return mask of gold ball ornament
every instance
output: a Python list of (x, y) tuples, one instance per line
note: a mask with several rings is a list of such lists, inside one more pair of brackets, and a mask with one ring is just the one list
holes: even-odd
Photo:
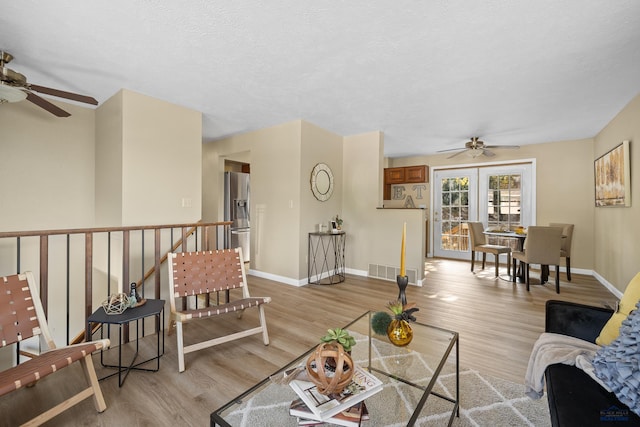
[(350, 383), (354, 373), (354, 368), (353, 361), (350, 356), (344, 349), (341, 344), (334, 342), (321, 343), (309, 357), (306, 363), (306, 368), (307, 374), (311, 382), (315, 384), (319, 392), (325, 395), (342, 392), (346, 386)]

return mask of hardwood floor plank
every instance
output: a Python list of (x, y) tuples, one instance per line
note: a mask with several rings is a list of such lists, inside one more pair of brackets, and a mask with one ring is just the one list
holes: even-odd
[[(394, 282), (348, 275), (346, 281), (335, 285), (309, 285), (297, 288), (262, 278), (247, 276), (253, 296), (270, 295), (273, 301), (265, 307), (271, 345), (264, 346), (260, 334), (186, 355), (186, 372), (178, 373), (175, 334), (165, 337), (166, 350), (158, 373), (132, 372), (121, 389), (115, 377), (100, 382), (107, 405), (107, 411), (97, 414), (90, 398), (57, 417), (47, 425), (84, 426), (171, 426), (178, 425), (207, 426), (211, 412), (272, 373), (314, 345), (329, 327), (343, 326), (366, 310), (385, 310), (386, 302), (397, 298), (398, 290)], [(407, 301), (416, 302), (420, 310), (414, 314), (419, 321), (459, 332), (461, 366), (522, 384), (531, 348), (544, 328), (544, 309), (547, 299), (557, 299), (597, 305), (617, 299), (593, 277), (574, 274), (570, 283), (561, 272), (561, 293), (556, 295), (553, 275), (549, 284), (532, 286), (529, 293), (524, 285), (493, 277), (493, 265), (471, 274), (468, 261), (429, 259), (425, 262), (426, 278), (423, 287), (410, 286), (407, 290)], [(69, 378), (69, 372), (49, 376), (34, 387), (23, 389), (0, 398), (0, 426), (12, 426), (29, 419), (29, 415), (52, 406), (59, 396), (81, 383), (81, 373), (79, 369)], [(257, 310), (250, 310), (239, 320), (233, 314), (221, 319), (195, 322), (185, 326), (185, 341), (196, 335), (226, 332), (237, 329), (239, 323), (244, 326), (257, 324)], [(154, 334), (140, 340), (141, 358), (155, 353), (156, 338)], [(93, 357), (99, 378), (108, 371), (99, 366), (99, 357)], [(531, 276), (539, 277), (534, 269)]]

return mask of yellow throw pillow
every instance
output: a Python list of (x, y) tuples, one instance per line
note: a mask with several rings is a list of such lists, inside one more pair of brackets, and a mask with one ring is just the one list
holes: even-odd
[(620, 301), (618, 309), (605, 325), (596, 339), (596, 343), (599, 345), (609, 345), (612, 341), (618, 337), (621, 324), (627, 317), (631, 311), (635, 309), (636, 305), (640, 299), (640, 272), (628, 284)]

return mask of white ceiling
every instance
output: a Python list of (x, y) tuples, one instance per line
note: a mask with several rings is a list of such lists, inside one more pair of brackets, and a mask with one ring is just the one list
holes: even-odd
[(263, 128), (302, 118), (343, 136), (378, 130), (385, 133), (385, 156), (394, 157), (434, 153), (438, 150), (461, 147), (473, 135), (492, 145), (527, 144), (593, 137), (640, 91), (640, 0), (486, 0), (482, 1), (284, 0), (188, 0), (0, 1), (0, 49), (10, 52), (15, 58), (8, 67), (27, 76), (30, 83), (90, 95), (102, 102), (124, 88), (203, 112), (203, 136), (205, 143), (232, 134)]

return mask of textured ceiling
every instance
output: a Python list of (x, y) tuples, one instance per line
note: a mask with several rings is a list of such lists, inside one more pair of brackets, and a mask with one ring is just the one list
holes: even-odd
[(640, 0), (559, 0), (409, 1), (197, 0), (150, 1), (112, 0), (30, 1), (2, 1), (0, 17), (0, 48), (16, 57), (8, 67), (27, 76), (31, 83), (91, 95), (103, 103), (122, 87), (203, 112), (203, 137), (205, 142), (302, 118), (338, 134), (349, 135), (378, 130), (385, 133), (385, 156), (394, 157), (434, 153), (438, 150), (462, 147), (471, 136), (478, 136), (490, 145), (526, 144), (593, 137), (640, 91)]

